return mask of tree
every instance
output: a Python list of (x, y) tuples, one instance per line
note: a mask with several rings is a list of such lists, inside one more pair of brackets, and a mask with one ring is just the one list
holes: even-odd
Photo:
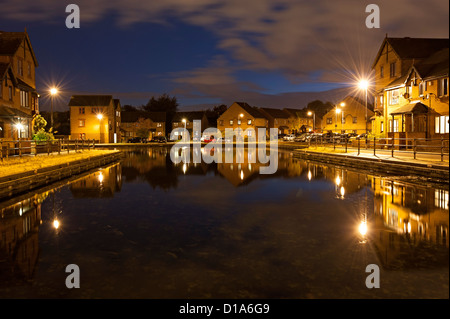
[(34, 134), (40, 131), (40, 130), (44, 130), (47, 125), (47, 122), (44, 117), (39, 114), (35, 114), (33, 117), (32, 121), (32, 125), (33, 133)]
[(166, 112), (166, 135), (170, 134), (172, 120), (176, 113), (179, 105), (175, 96), (171, 97), (167, 94), (162, 94), (157, 100), (153, 95), (146, 105), (142, 106), (142, 110), (149, 112)]
[(122, 107), (122, 111), (129, 112), (137, 111), (138, 109), (135, 107), (131, 105), (123, 105)]
[(325, 103), (320, 100), (316, 100), (309, 103), (308, 102), (307, 109), (314, 111), (316, 115), (316, 117), (322, 117), (328, 112), (332, 109), (333, 109), (334, 105), (330, 102), (325, 102)]

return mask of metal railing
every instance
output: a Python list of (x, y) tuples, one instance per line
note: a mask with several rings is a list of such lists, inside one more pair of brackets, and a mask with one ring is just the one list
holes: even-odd
[(362, 139), (343, 137), (332, 137), (328, 138), (324, 136), (317, 136), (317, 137), (309, 139), (307, 143), (310, 148), (327, 147), (333, 147), (333, 150), (342, 149), (346, 153), (350, 150), (354, 152), (356, 150), (358, 155), (360, 155), (363, 149), (367, 154), (368, 149), (374, 156), (379, 155), (384, 155), (389, 154), (394, 158), (394, 154), (399, 155), (404, 155), (411, 154), (413, 159), (417, 159), (419, 155), (431, 155), (440, 157), (440, 161), (444, 161), (444, 158), (449, 156), (449, 139), (444, 137), (438, 138), (378, 138), (374, 137), (370, 138), (360, 138)]
[(79, 140), (57, 139), (52, 141), (17, 140), (0, 141), (0, 159), (2, 162), (4, 158), (30, 156), (36, 156), (39, 154), (45, 154), (49, 155), (55, 153), (60, 154), (64, 152), (79, 151), (94, 149), (96, 142), (95, 140)]

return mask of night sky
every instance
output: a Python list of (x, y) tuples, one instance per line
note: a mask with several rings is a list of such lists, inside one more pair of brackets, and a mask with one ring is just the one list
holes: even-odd
[[(200, 109), (223, 103), (229, 105), (235, 101), (245, 101), (252, 105), (264, 107), (304, 107), (311, 97), (321, 97), (320, 92), (313, 95), (304, 92), (319, 92), (337, 88), (348, 87), (350, 91), (355, 87), (355, 81), (369, 72), (374, 58), (386, 34), (391, 37), (416, 37), (449, 38), (449, 2), (445, 0), (418, 1), (414, 0), (365, 1), (353, 0), (332, 1), (324, 0), (309, 1), (293, 0), (168, 0), (158, 1), (136, 0), (81, 0), (69, 2), (54, 0), (2, 0), (0, 12), (0, 31), (23, 31), (26, 27), (39, 63), (36, 84), (41, 96), (41, 111), (49, 108), (47, 94), (48, 88), (55, 84), (61, 89), (55, 110), (68, 110), (67, 101), (71, 94), (111, 94), (123, 104), (142, 105), (152, 97), (165, 93), (176, 96), (182, 109)], [(364, 23), (368, 15), (365, 11), (366, 5), (376, 3), (381, 10), (381, 28), (369, 30)], [(66, 29), (66, 5), (76, 2), (81, 12), (81, 27), (77, 29)]]

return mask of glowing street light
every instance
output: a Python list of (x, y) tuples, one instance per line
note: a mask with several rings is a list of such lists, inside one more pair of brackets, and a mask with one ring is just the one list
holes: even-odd
[(311, 111), (308, 111), (307, 115), (310, 116), (312, 115), (313, 117), (313, 131), (315, 131), (315, 112)]
[(55, 218), (53, 222), (53, 227), (56, 229), (58, 229), (60, 225), (60, 222)]
[(58, 92), (57, 88), (54, 87), (50, 89), (51, 99), (51, 128), (53, 128), (53, 101), (54, 97)]
[(103, 142), (101, 140), (101, 121), (103, 118), (103, 116), (100, 112), (99, 114), (98, 112), (97, 117), (99, 120), (99, 143)]

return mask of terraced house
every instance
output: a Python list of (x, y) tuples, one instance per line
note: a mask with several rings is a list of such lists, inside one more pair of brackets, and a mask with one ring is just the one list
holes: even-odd
[[(258, 128), (262, 128), (266, 129), (266, 135), (268, 135), (269, 121), (267, 118), (258, 108), (250, 106), (250, 105), (244, 102), (235, 102), (217, 119), (217, 129), (221, 132), (222, 136), (225, 136), (225, 129), (230, 128), (234, 129), (241, 128), (244, 132), (248, 129), (253, 129), (257, 135)], [(252, 134), (251, 130), (249, 133)]]
[[(190, 135), (190, 139), (196, 139), (196, 140), (201, 138), (200, 134), (209, 127), (209, 122), (205, 111), (191, 111), (189, 112), (176, 112), (172, 120), (172, 130), (178, 128), (186, 128)], [(201, 132), (194, 132), (194, 120), (200, 121), (201, 125)], [(174, 132), (175, 136), (179, 132)], [(178, 136), (181, 138), (181, 135)]]
[(151, 140), (154, 136), (165, 136), (166, 114), (165, 112), (157, 112), (135, 111), (123, 111), (121, 114), (121, 128), (122, 142), (126, 142), (130, 139), (136, 137), (145, 137)]
[(0, 139), (5, 140), (30, 139), (32, 136), (32, 119), (33, 115), (39, 113), (38, 94), (36, 90), (35, 79), (35, 69), (39, 66), (31, 44), (30, 39), (26, 31), (22, 32), (8, 32), (0, 31)]
[(448, 138), (449, 128), (449, 39), (399, 38), (392, 38), (386, 37), (381, 46), (372, 67), (375, 72), (375, 116), (372, 123), (375, 134), (380, 137), (401, 138), (405, 144), (412, 142), (405, 139), (433, 139), (443, 137)]
[(93, 139), (102, 143), (118, 143), (121, 139), (120, 133), (121, 113), (120, 101), (114, 98), (110, 95), (73, 95), (69, 101), (70, 113), (71, 139)]

